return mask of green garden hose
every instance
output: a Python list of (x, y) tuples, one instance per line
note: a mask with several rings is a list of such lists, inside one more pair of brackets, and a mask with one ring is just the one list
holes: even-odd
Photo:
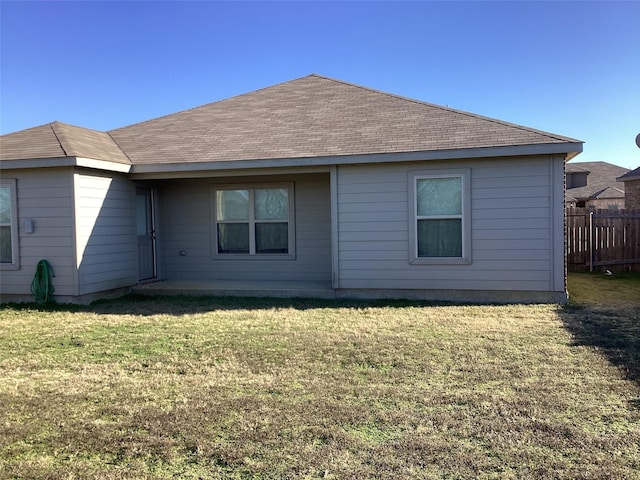
[(47, 260), (42, 260), (38, 262), (35, 275), (31, 285), (31, 292), (34, 294), (36, 302), (42, 303), (46, 303), (52, 300), (54, 289), (53, 285), (51, 282), (51, 277), (54, 277), (53, 269)]

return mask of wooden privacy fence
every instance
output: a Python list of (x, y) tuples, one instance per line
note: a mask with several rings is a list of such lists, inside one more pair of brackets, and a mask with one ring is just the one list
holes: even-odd
[(569, 271), (599, 270), (605, 267), (614, 267), (625, 270), (640, 270), (640, 210), (633, 211), (627, 210), (591, 210), (584, 208), (567, 208), (566, 213), (566, 234), (567, 264)]

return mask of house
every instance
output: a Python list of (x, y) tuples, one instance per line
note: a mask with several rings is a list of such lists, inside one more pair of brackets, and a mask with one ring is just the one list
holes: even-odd
[(623, 175), (619, 176), (616, 180), (623, 183), (625, 194), (625, 203), (624, 208), (630, 210), (640, 210), (640, 167), (639, 167), (631, 171), (629, 171)]
[(430, 299), (515, 302), (563, 302), (566, 298), (564, 247), (564, 162), (582, 151), (581, 141), (312, 74), (301, 78), (178, 113), (105, 132), (54, 122), (0, 137), (2, 227), (1, 300), (31, 300), (30, 286), (38, 260), (47, 259), (54, 270), (55, 299), (59, 301), (83, 302), (136, 289), (143, 291), (260, 295)]
[(617, 178), (630, 170), (602, 161), (595, 162), (585, 162), (567, 163), (566, 168), (566, 191), (565, 198), (567, 207), (574, 207), (589, 208), (594, 210), (603, 209), (615, 210), (625, 208), (625, 195), (624, 186), (616, 182)]

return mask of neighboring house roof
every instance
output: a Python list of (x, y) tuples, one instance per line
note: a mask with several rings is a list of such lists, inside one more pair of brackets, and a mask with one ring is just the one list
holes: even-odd
[(617, 177), (616, 181), (621, 182), (631, 181), (636, 180), (640, 180), (640, 167), (628, 172), (625, 174), (619, 177)]
[(566, 189), (566, 200), (582, 200), (624, 198), (624, 188), (617, 184), (615, 179), (629, 171), (628, 169), (605, 162), (601, 161), (595, 162), (584, 162), (568, 163), (566, 166), (566, 173), (587, 172), (587, 186)]
[[(501, 154), (562, 153), (578, 153), (583, 150), (581, 141), (493, 119), (386, 93), (313, 74), (301, 78), (217, 102), (107, 132), (97, 132), (55, 122), (50, 124), (1, 137), (2, 159), (24, 158), (28, 155), (75, 155), (81, 152), (83, 156), (133, 164), (133, 172), (154, 166), (207, 163), (254, 160), (262, 162), (268, 160), (424, 152), (435, 152), (432, 158), (461, 158), (481, 155), (477, 150), (511, 146)], [(41, 145), (36, 151), (30, 149), (33, 143)], [(55, 135), (45, 130), (49, 126)], [(447, 151), (457, 152), (447, 157)]]
[(0, 160), (15, 160), (39, 158), (82, 157), (128, 164), (131, 162), (108, 133), (83, 128), (55, 121), (51, 123), (1, 136)]

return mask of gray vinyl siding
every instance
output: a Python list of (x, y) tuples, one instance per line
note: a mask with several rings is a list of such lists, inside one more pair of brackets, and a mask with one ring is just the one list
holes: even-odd
[[(347, 289), (418, 289), (562, 291), (564, 287), (561, 277), (563, 270), (562, 257), (554, 253), (554, 246), (562, 252), (562, 200), (557, 198), (558, 175), (562, 176), (562, 161), (560, 157), (541, 156), (537, 157), (439, 162), (430, 162), (352, 166), (339, 166), (337, 171), (339, 270), (340, 274), (339, 287)], [(409, 222), (413, 220), (409, 208), (409, 172), (471, 168), (471, 263), (467, 265), (410, 265), (409, 260)]]
[(76, 242), (79, 285), (79, 296), (134, 285), (137, 280), (137, 248), (135, 224), (134, 198), (135, 190), (133, 184), (125, 178), (118, 175), (112, 176), (83, 173), (76, 173), (75, 180)]
[[(331, 282), (331, 215), (329, 173), (315, 174), (248, 177), (238, 177), (230, 179), (212, 178), (172, 181), (158, 185), (160, 213), (158, 233), (158, 243), (160, 250), (161, 277), (170, 280), (207, 281), (220, 280), (273, 281), (300, 281)], [(295, 234), (296, 246), (294, 259), (271, 257), (238, 258), (214, 256), (213, 248), (212, 205), (211, 198), (213, 186), (227, 184), (277, 183), (293, 181), (295, 208)]]
[[(73, 235), (73, 174), (71, 168), (51, 168), (32, 170), (3, 170), (2, 175), (4, 179), (16, 179), (18, 243), (20, 261), (18, 270), (1, 270), (0, 290), (3, 295), (31, 295), (30, 287), (39, 261), (45, 259), (50, 263), (54, 271), (53, 283), (56, 295), (73, 295), (76, 287)], [(27, 233), (25, 229), (26, 220), (31, 220), (34, 226), (33, 233)]]

